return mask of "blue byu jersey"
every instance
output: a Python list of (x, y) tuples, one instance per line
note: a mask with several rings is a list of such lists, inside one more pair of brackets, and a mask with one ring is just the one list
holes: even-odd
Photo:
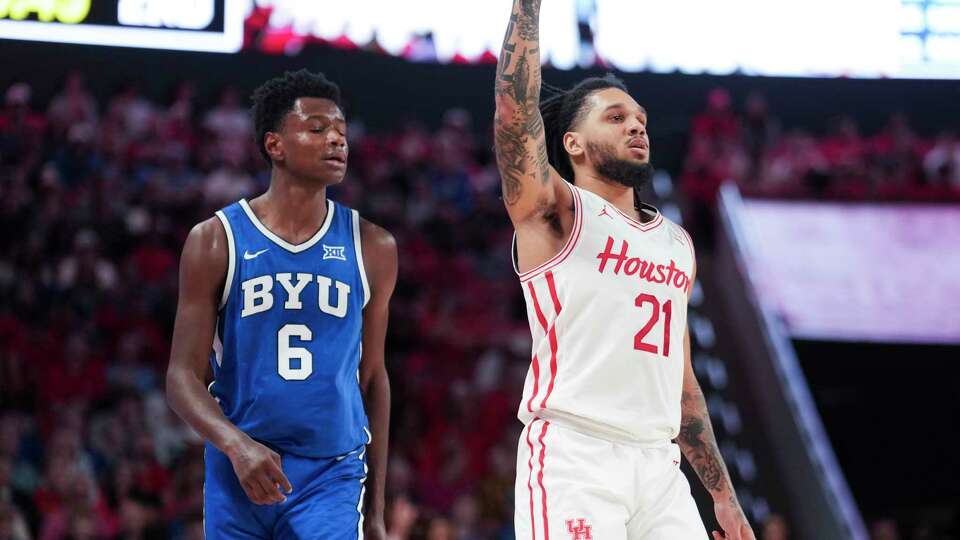
[(307, 457), (335, 457), (349, 453), (370, 440), (367, 420), (359, 385), (363, 309), (371, 294), (363, 265), (358, 212), (328, 200), (326, 219), (313, 238), (294, 246), (275, 235), (259, 221), (245, 199), (216, 212), (227, 233), (229, 260), (211, 361), (215, 377), (210, 389), (228, 419), (251, 437), (285, 452)]

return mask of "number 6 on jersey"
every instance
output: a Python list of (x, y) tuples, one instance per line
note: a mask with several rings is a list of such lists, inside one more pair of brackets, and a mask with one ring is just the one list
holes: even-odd
[[(286, 324), (278, 331), (278, 373), (285, 380), (301, 381), (307, 379), (313, 371), (313, 361), (312, 354), (307, 348), (290, 346), (290, 341), (293, 336), (302, 341), (312, 341), (312, 331), (304, 324)], [(294, 369), (291, 360), (299, 359), (299, 366)]]

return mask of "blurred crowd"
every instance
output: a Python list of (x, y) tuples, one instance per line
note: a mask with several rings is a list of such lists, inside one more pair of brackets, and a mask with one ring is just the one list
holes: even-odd
[(705, 110), (692, 120), (686, 155), (679, 180), (696, 222), (703, 226), (709, 224), (718, 188), (724, 181), (734, 181), (745, 195), (843, 200), (960, 201), (960, 135), (952, 125), (934, 137), (923, 137), (912, 128), (908, 117), (901, 113), (893, 113), (878, 133), (864, 135), (853, 116), (841, 116), (834, 119), (826, 133), (816, 134), (804, 129), (783, 127), (763, 95), (750, 93), (741, 108), (735, 107), (730, 94), (721, 87), (708, 93)]
[[(27, 82), (6, 87), (0, 118), (0, 306), (0, 540), (34, 538), (41, 540), (201, 538), (203, 462), (199, 439), (166, 408), (162, 388), (176, 301), (178, 253), (189, 227), (237, 198), (254, 195), (267, 187), (270, 175), (253, 144), (251, 121), (240, 94), (227, 87), (210, 106), (202, 107), (195, 86), (179, 84), (166, 105), (152, 102), (130, 83), (102, 102), (87, 90), (82, 76), (74, 73), (45, 108), (33, 103)], [(403, 247), (400, 282), (393, 301), (388, 360), (393, 386), (393, 419), (389, 475), (390, 527), (393, 538), (462, 539), (508, 537), (512, 534), (512, 495), (518, 425), (515, 412), (529, 360), (529, 331), (509, 259), (511, 232), (499, 198), (499, 179), (488, 143), (476, 144), (469, 114), (451, 109), (439, 129), (428, 130), (411, 119), (388, 136), (368, 134), (360, 122), (350, 124), (350, 165), (347, 180), (329, 194), (394, 233)]]
[[(0, 410), (0, 540), (202, 539), (203, 454), (199, 439), (165, 406), (163, 384), (176, 301), (178, 254), (189, 227), (238, 198), (256, 195), (267, 187), (270, 174), (253, 145), (252, 127), (244, 99), (230, 87), (206, 104), (193, 83), (181, 82), (163, 104), (149, 99), (131, 82), (106, 99), (90, 94), (81, 74), (73, 73), (49, 104), (33, 103), (31, 86), (23, 81), (4, 89), (0, 121)], [(403, 252), (387, 347), (393, 394), (387, 521), (392, 540), (512, 538), (513, 488), (518, 424), (515, 413), (529, 361), (529, 328), (509, 258), (512, 232), (499, 198), (499, 179), (488, 139), (465, 111), (452, 109), (433, 130), (411, 119), (387, 135), (368, 133), (361, 121), (349, 124), (350, 160), (347, 179), (329, 194), (395, 234)], [(754, 192), (798, 195), (819, 193), (922, 196), (960, 183), (960, 145), (952, 134), (927, 142), (914, 135), (901, 116), (877, 137), (861, 137), (850, 120), (841, 122), (827, 139), (781, 129), (757, 96), (741, 116), (731, 111), (729, 96), (719, 90), (710, 96), (708, 110), (695, 119), (682, 180), (690, 196), (706, 205), (720, 180), (730, 177)], [(763, 538), (788, 538), (786, 523), (775, 516)]]

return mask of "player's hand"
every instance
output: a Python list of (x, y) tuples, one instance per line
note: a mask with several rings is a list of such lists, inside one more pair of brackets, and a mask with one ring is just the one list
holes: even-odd
[(724, 532), (713, 531), (712, 535), (714, 540), (756, 540), (755, 536), (749, 523), (746, 518), (740, 505), (735, 496), (732, 496), (726, 499), (722, 499), (715, 502), (715, 511), (718, 523)]
[(228, 452), (229, 456), (238, 479), (246, 494), (253, 503), (260, 505), (265, 505), (286, 502), (286, 494), (292, 493), (292, 486), (283, 472), (280, 456), (272, 450), (248, 437)]

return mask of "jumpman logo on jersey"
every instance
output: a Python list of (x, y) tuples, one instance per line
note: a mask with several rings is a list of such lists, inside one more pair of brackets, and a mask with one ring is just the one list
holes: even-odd
[(611, 215), (607, 212), (607, 209), (606, 204), (598, 215), (598, 217), (605, 216), (606, 216), (611, 219), (613, 219)]
[(568, 531), (572, 536), (572, 540), (592, 540), (592, 536), (591, 531), (592, 527), (586, 524), (586, 520), (581, 518), (574, 520), (566, 520), (566, 524)]

